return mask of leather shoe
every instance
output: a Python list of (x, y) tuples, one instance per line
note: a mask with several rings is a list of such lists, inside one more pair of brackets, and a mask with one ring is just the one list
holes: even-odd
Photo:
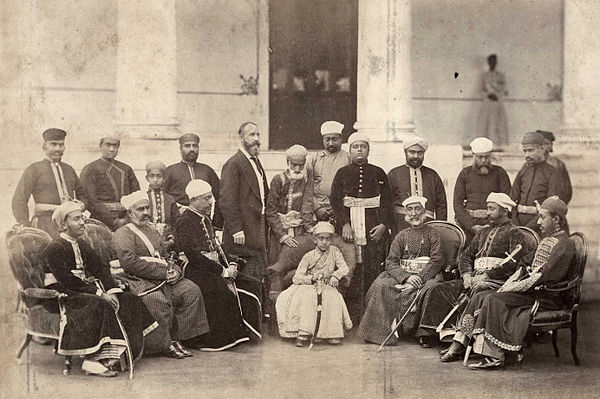
[(470, 370), (494, 370), (505, 367), (505, 362), (504, 360), (487, 357), (485, 357), (481, 362), (474, 364), (467, 365)]
[(178, 351), (184, 355), (185, 357), (189, 357), (193, 356), (193, 352), (186, 348), (178, 341), (173, 341), (173, 345), (177, 351)]
[(447, 353), (449, 351), (450, 347), (450, 346), (446, 348), (439, 351), (439, 353), (440, 357)]
[(453, 362), (461, 360), (463, 358), (465, 351), (464, 347), (461, 346), (463, 345), (453, 343), (444, 354), (440, 357), (440, 361), (443, 362)]
[(164, 353), (164, 356), (175, 359), (182, 359), (186, 357), (186, 355), (179, 351), (178, 351), (174, 345), (171, 345), (168, 350)]
[(419, 345), (423, 348), (430, 348), (431, 346), (427, 339), (423, 337), (421, 337), (418, 339)]

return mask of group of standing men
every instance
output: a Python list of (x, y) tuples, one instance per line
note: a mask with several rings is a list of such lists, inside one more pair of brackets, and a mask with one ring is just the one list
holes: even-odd
[[(355, 275), (345, 283), (348, 295), (357, 295), (361, 302), (366, 291), (403, 288), (393, 295), (366, 294), (367, 308), (358, 333), (366, 340), (377, 343), (388, 325), (373, 335), (368, 320), (376, 320), (381, 307), (372, 305), (379, 301), (409, 305), (399, 292), (413, 292), (410, 301), (417, 300), (416, 290), (429, 289), (418, 298), (423, 309), (439, 306), (440, 301), (431, 300), (444, 285), (439, 276), (443, 267), (438, 233), (422, 228), (427, 220), (447, 220), (447, 206), (444, 186), (437, 171), (422, 165), (429, 143), (418, 136), (404, 142), (406, 163), (386, 172), (369, 162), (369, 137), (359, 132), (348, 138), (348, 152), (341, 149), (343, 124), (330, 120), (321, 126), (324, 151), (309, 155), (305, 147), (294, 145), (286, 153), (287, 169), (273, 178), (270, 188), (260, 158), (260, 133), (257, 125), (248, 121), (239, 127), (240, 148), (223, 166), (220, 179), (211, 167), (198, 162), (199, 136), (187, 133), (179, 138), (182, 161), (167, 167), (160, 161), (149, 162), (146, 167), (147, 191), (143, 193), (131, 167), (115, 159), (121, 142), (113, 136), (100, 140), (101, 158), (83, 167), (80, 180), (72, 167), (62, 161), (66, 132), (50, 128), (43, 133), (45, 159), (27, 167), (12, 199), (13, 212), (18, 223), (43, 229), (55, 238), (69, 230), (64, 214), (52, 223), (52, 216), (64, 203), (76, 204), (115, 231), (113, 243), (131, 291), (142, 298), (163, 332), (155, 335), (155, 349), (179, 358), (190, 354), (181, 341), (218, 351), (246, 339), (245, 327), (260, 337), (260, 310), (270, 281), (267, 266), (300, 257), (315, 246), (306, 236), (317, 221), (332, 221), (337, 231), (337, 243), (355, 262), (347, 262)], [(491, 164), (492, 141), (482, 137), (472, 142), (473, 164), (460, 172), (454, 190), (454, 208), (457, 223), (468, 233), (470, 246), (459, 267), (464, 283), (477, 279), (472, 263), (477, 257), (496, 258), (520, 242), (514, 231), (514, 224), (535, 228), (540, 204), (555, 194), (567, 203), (572, 195), (563, 163), (548, 156), (554, 138), (550, 132), (527, 132), (522, 141), (526, 162), (511, 185), (504, 169)], [(224, 340), (218, 337), (207, 339), (214, 325), (228, 325), (221, 311), (208, 308), (208, 302), (219, 304), (214, 298), (227, 296), (232, 291), (230, 311), (239, 313), (234, 322), (240, 332)], [(187, 271), (168, 257), (169, 251), (183, 251), (188, 259)], [(414, 319), (411, 324), (423, 338), (430, 324)], [(29, 218), (28, 201), (32, 195), (35, 203), (33, 218)], [(494, 269), (500, 262), (493, 260), (481, 270)], [(233, 282), (241, 275), (244, 287), (238, 289)], [(509, 245), (496, 249), (496, 242), (508, 240)], [(207, 285), (206, 271), (216, 279)], [(382, 278), (392, 279), (383, 285), (375, 281)], [(223, 246), (215, 231), (222, 230)]]

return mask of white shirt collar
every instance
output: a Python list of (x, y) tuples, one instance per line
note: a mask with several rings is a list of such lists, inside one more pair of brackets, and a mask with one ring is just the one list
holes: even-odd
[(63, 232), (62, 231), (59, 235), (60, 237), (73, 244), (77, 244), (76, 240), (70, 236)]
[(250, 160), (251, 159), (251, 155), (247, 152), (243, 146), (240, 146), (239, 148), (242, 153)]

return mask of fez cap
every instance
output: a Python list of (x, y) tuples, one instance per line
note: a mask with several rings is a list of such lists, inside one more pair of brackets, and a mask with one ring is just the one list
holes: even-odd
[(414, 136), (410, 138), (409, 138), (403, 143), (403, 147), (405, 150), (410, 147), (414, 145), (418, 145), (419, 146), (425, 151), (429, 148), (429, 143), (423, 138), (418, 136)]
[(126, 209), (129, 210), (135, 205), (143, 200), (144, 200), (148, 201), (148, 197), (146, 193), (140, 190), (139, 190), (127, 195), (122, 197), (120, 201), (122, 206)]
[(56, 225), (60, 226), (65, 220), (69, 213), (76, 211), (81, 211), (81, 207), (79, 203), (72, 201), (66, 201), (59, 206), (55, 209), (52, 215), (52, 220)]
[(185, 191), (187, 196), (191, 199), (208, 193), (212, 193), (212, 188), (209, 183), (201, 179), (192, 179), (187, 185)]
[(111, 141), (115, 141), (120, 144), (120, 137), (114, 134), (107, 134), (109, 135), (105, 135), (100, 138), (100, 143), (102, 143), (109, 140)]
[(507, 194), (503, 193), (499, 193), (491, 192), (488, 196), (486, 200), (487, 204), (488, 203), (490, 202), (495, 203), (504, 208), (510, 211), (516, 206), (516, 204)]
[(544, 138), (546, 140), (553, 142), (555, 141), (555, 137), (553, 133), (554, 132), (539, 130), (538, 130), (535, 132), (541, 134)]
[(477, 154), (488, 153), (492, 151), (493, 147), (493, 143), (490, 139), (483, 137), (478, 137), (473, 140), (470, 144), (471, 149), (473, 153), (473, 154)]
[(541, 209), (545, 209), (554, 214), (561, 215), (563, 218), (567, 216), (568, 208), (564, 201), (563, 201), (557, 196), (552, 196), (544, 200), (541, 206)]
[(66, 133), (64, 130), (56, 128), (52, 128), (45, 130), (42, 135), (44, 140), (45, 141), (65, 140)]
[(199, 139), (200, 140), (198, 135), (191, 133), (181, 135), (178, 140), (179, 140), (180, 145), (182, 145), (187, 142), (194, 142), (197, 144), (199, 143)]
[(308, 152), (306, 148), (304, 146), (295, 144), (297, 145), (292, 146), (287, 150), (285, 154), (287, 159), (293, 162), (302, 163), (300, 162), (305, 162)]
[(166, 170), (166, 166), (162, 161), (156, 160), (154, 160), (147, 163), (145, 168), (147, 172), (153, 169), (156, 169), (164, 171)]
[(402, 206), (406, 207), (406, 206), (410, 204), (417, 203), (421, 204), (423, 208), (424, 208), (427, 201), (427, 198), (420, 196), (419, 196), (414, 195), (409, 197), (402, 202)]
[(344, 127), (344, 125), (336, 121), (325, 121), (321, 126), (321, 135), (332, 134), (342, 134), (342, 131)]
[(314, 235), (323, 234), (329, 234), (333, 235), (335, 233), (335, 229), (333, 225), (330, 223), (326, 221), (319, 221), (315, 226), (312, 231), (313, 236)]
[(354, 142), (359, 141), (365, 141), (368, 145), (370, 141), (368, 136), (367, 135), (363, 133), (356, 132), (352, 134), (351, 134), (349, 138), (348, 139), (348, 145), (351, 146)]
[(543, 145), (544, 143), (544, 136), (538, 132), (527, 132), (523, 137), (522, 141), (522, 145), (534, 144), (535, 145)]

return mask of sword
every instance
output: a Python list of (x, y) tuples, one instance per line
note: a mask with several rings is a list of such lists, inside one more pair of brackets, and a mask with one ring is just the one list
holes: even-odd
[(308, 349), (309, 351), (313, 346), (313, 342), (319, 331), (322, 311), (322, 298), (323, 282), (323, 278), (322, 274), (319, 274), (316, 281), (317, 303), (317, 309), (316, 307), (317, 313), (316, 322), (314, 334), (312, 335), (310, 343)]
[(409, 306), (407, 310), (401, 318), (394, 329), (391, 332), (380, 346), (376, 352), (380, 352), (384, 346), (391, 337), (398, 329), (401, 325), (403, 321), (410, 312), (416, 303), (423, 288), (419, 288), (416, 293), (415, 297), (411, 304)]

